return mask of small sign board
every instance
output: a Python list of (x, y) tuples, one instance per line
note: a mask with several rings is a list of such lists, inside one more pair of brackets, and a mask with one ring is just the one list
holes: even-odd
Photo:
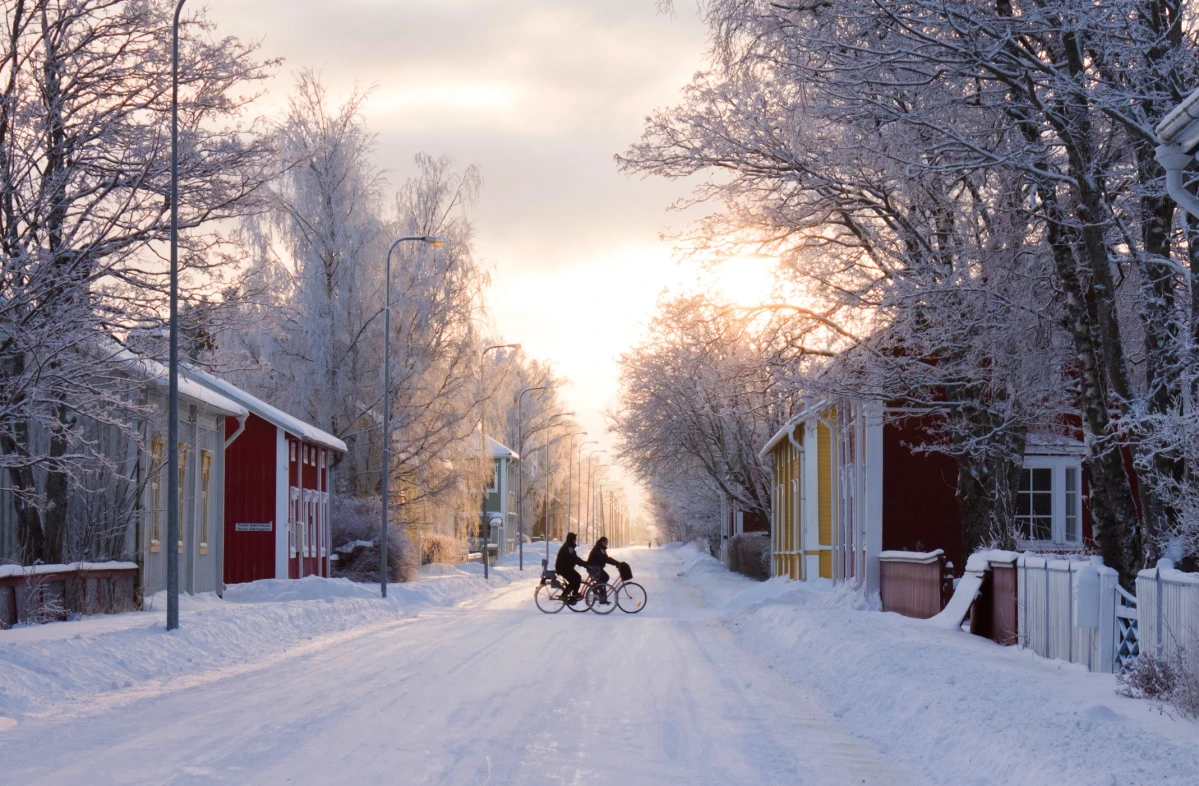
[(273, 522), (259, 523), (247, 523), (239, 522), (235, 524), (235, 531), (240, 532), (269, 532), (273, 531)]

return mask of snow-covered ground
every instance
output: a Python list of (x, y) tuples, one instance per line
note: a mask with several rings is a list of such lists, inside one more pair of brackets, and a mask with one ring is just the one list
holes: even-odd
[(523, 577), (506, 559), (485, 586), (479, 565), (440, 573), (377, 598), (377, 590), (341, 582), (265, 582), (230, 591), (228, 600), (200, 599), (185, 606), (181, 631), (166, 634), (158, 611), (0, 632), (0, 783), (440, 783), (921, 784), (1187, 784), (1199, 782), (1199, 726), (1154, 715), (1146, 705), (1116, 696), (1111, 679), (872, 609), (861, 598), (836, 588), (744, 580), (688, 546), (624, 552), (650, 596), (640, 615), (540, 614), (530, 597), (541, 558), (527, 553)]

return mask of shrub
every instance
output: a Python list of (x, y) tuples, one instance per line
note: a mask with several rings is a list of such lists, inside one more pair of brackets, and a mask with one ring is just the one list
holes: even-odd
[(1187, 652), (1193, 649), (1199, 650), (1199, 642), (1192, 642), (1190, 646), (1177, 647), (1160, 657), (1143, 652), (1132, 667), (1117, 675), (1120, 694), (1134, 698), (1142, 698), (1151, 701), (1160, 712), (1172, 715), (1176, 713), (1193, 720), (1199, 720), (1199, 671), (1191, 667), (1193, 655)]
[[(379, 498), (345, 498), (335, 497), (330, 512), (331, 531), (334, 549), (339, 558), (336, 564), (335, 575), (361, 582), (378, 581), (380, 562), (379, 538), (381, 505)], [(391, 525), (388, 531), (388, 576), (391, 581), (411, 581), (418, 575), (414, 545), (400, 526)]]
[(729, 540), (727, 547), (728, 566), (730, 570), (761, 581), (768, 580), (771, 572), (771, 543), (769, 535), (765, 533), (736, 534)]
[(457, 564), (465, 560), (466, 550), (466, 544), (464, 540), (445, 535), (435, 534), (422, 534), (420, 539), (421, 549), (421, 564), (431, 564), (435, 563), (450, 564)]

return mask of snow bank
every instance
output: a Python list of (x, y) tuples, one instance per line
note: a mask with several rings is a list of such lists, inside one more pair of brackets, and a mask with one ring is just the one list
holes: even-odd
[(390, 586), (387, 599), (380, 598), (378, 586), (313, 576), (294, 581), (266, 580), (229, 587), (223, 600), (213, 595), (181, 596), (181, 629), (167, 633), (164, 628), (165, 595), (154, 595), (147, 604), (152, 610), (0, 631), (0, 722), (66, 701), (85, 700), (88, 705), (135, 698), (148, 690), (190, 686), (233, 669), (260, 668), (295, 648), (333, 645), (340, 639), (398, 623), (426, 609), (450, 606), (480, 593), (510, 584), (514, 577), (506, 568), (493, 571), (490, 582), (453, 567), (448, 574)]
[[(872, 742), (882, 754), (919, 769), (934, 784), (993, 786), (1020, 783), (1090, 786), (1094, 784), (1194, 783), (1199, 767), (1199, 733), (1193, 723), (1156, 715), (1146, 703), (1118, 696), (1114, 677), (1038, 657), (1014, 647), (1002, 647), (980, 637), (942, 631), (924, 621), (866, 611), (877, 603), (842, 585), (803, 584), (774, 579), (765, 583), (749, 582), (723, 600), (727, 625), (750, 657), (760, 658), (790, 681), (813, 691), (851, 732)], [(714, 570), (720, 564), (680, 553), (691, 567), (682, 580), (704, 594), (720, 594), (729, 584)]]

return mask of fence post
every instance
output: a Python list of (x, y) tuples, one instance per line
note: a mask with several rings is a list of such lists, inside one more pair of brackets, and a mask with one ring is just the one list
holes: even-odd
[(1068, 647), (1068, 657), (1067, 661), (1073, 663), (1073, 633), (1074, 629), (1073, 620), (1073, 612), (1075, 588), (1074, 584), (1072, 568), (1072, 562), (1067, 559), (1067, 577), (1069, 592), (1069, 601), (1067, 609), (1068, 623), (1067, 627)]
[(1155, 653), (1158, 658), (1161, 658), (1163, 649), (1163, 640), (1162, 636), (1163, 622), (1163, 592), (1160, 573), (1161, 568), (1160, 563), (1156, 565), (1154, 571), (1156, 604), (1155, 611), (1156, 620), (1155, 629)]
[(1048, 558), (1044, 558), (1043, 562), (1045, 607), (1044, 614), (1044, 653), (1041, 653), (1043, 657), (1051, 657), (1051, 634), (1050, 617), (1052, 605), (1050, 595), (1050, 575), (1048, 565)]

